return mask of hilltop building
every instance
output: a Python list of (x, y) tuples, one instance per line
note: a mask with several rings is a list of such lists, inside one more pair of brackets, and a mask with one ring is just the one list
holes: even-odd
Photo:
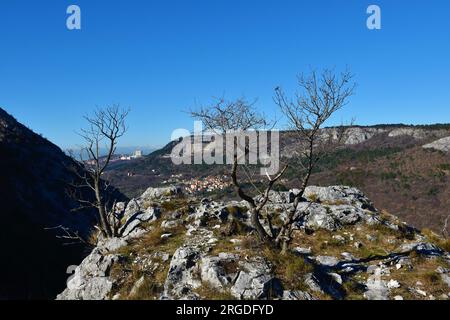
[(143, 150), (135, 150), (135, 151), (132, 157), (135, 158), (141, 158), (143, 156), (142, 151)]

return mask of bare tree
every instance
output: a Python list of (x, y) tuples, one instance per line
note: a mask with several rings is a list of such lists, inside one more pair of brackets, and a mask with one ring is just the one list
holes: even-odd
[[(215, 103), (206, 107), (202, 107), (198, 110), (194, 111), (190, 111), (191, 116), (203, 122), (206, 128), (211, 131), (226, 137), (227, 133), (237, 132), (245, 132), (251, 129), (256, 130), (266, 127), (268, 122), (254, 110), (254, 102), (248, 102), (245, 98), (241, 98), (234, 101), (228, 101), (224, 99), (220, 99)], [(287, 167), (285, 167), (272, 177), (267, 174), (267, 182), (263, 192), (261, 192), (261, 200), (257, 202), (254, 198), (247, 193), (242, 186), (238, 175), (238, 168), (240, 165), (238, 159), (237, 148), (234, 147), (233, 162), (231, 170), (231, 176), (234, 187), (238, 196), (249, 204), (252, 225), (261, 240), (265, 242), (271, 242), (274, 235), (268, 234), (260, 222), (261, 212), (268, 200), (270, 192), (276, 183), (284, 173)], [(248, 150), (248, 146), (245, 147), (244, 157)], [(238, 144), (234, 142), (235, 147)]]
[(344, 133), (344, 127), (338, 127), (334, 129), (322, 130), (324, 123), (337, 111), (346, 105), (354, 92), (355, 85), (352, 81), (353, 75), (347, 71), (337, 74), (332, 70), (326, 69), (319, 74), (315, 70), (308, 75), (299, 75), (298, 80), (300, 91), (294, 99), (289, 99), (279, 87), (275, 89), (275, 95), (274, 100), (286, 117), (290, 126), (297, 138), (299, 149), (299, 160), (295, 167), (300, 184), (300, 188), (294, 199), (293, 207), (288, 211), (287, 218), (283, 223), (275, 241), (285, 251), (291, 239), (293, 222), (298, 218), (297, 208), (308, 184), (312, 173), (324, 155), (328, 153), (342, 141)]
[(92, 116), (84, 116), (87, 123), (87, 128), (81, 129), (80, 136), (84, 139), (84, 144), (81, 149), (79, 159), (76, 163), (79, 167), (75, 169), (79, 178), (83, 182), (73, 185), (73, 187), (87, 189), (91, 191), (94, 200), (85, 199), (78, 193), (74, 192), (77, 201), (81, 204), (81, 208), (95, 207), (98, 213), (99, 228), (104, 237), (113, 237), (117, 235), (118, 223), (117, 225), (115, 202), (111, 207), (107, 202), (105, 195), (109, 187), (109, 183), (103, 180), (102, 176), (109, 165), (112, 157), (116, 151), (118, 140), (124, 135), (127, 130), (125, 121), (129, 111), (121, 109), (117, 104), (103, 109), (97, 109)]

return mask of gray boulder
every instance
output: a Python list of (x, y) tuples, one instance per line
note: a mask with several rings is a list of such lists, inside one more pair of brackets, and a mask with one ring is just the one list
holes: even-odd
[(281, 284), (271, 273), (271, 268), (263, 259), (259, 258), (252, 261), (240, 261), (240, 269), (239, 274), (234, 284), (231, 288), (231, 294), (238, 299), (259, 299), (279, 297), (283, 295)]
[(427, 256), (440, 256), (444, 255), (444, 251), (435, 245), (430, 243), (424, 242), (418, 242), (414, 243), (408, 243), (401, 245), (399, 249), (397, 250), (401, 253), (408, 253), (414, 251), (420, 254)]
[(315, 300), (312, 296), (312, 295), (306, 292), (298, 290), (284, 290), (283, 293), (282, 300)]
[(336, 276), (341, 277), (337, 274), (330, 275), (325, 272), (321, 272), (318, 270), (317, 272), (305, 274), (304, 283), (313, 291), (323, 293), (327, 293), (334, 298), (339, 300), (344, 298), (344, 292), (340, 283), (342, 280), (336, 281)]
[(116, 238), (110, 238), (102, 239), (97, 243), (97, 247), (102, 251), (106, 250), (107, 251), (112, 252), (117, 250), (127, 245), (129, 243), (125, 240), (126, 239), (114, 237)]
[(109, 298), (113, 283), (109, 276), (110, 270), (114, 263), (118, 261), (118, 256), (113, 254), (108, 254), (104, 255), (99, 248), (95, 248), (82, 262), (75, 270), (74, 274), (67, 283), (67, 288), (62, 293), (57, 296), (57, 300), (104, 300)]
[(205, 257), (201, 259), (200, 270), (202, 282), (204, 282), (220, 291), (223, 291), (225, 287), (231, 283), (231, 276), (227, 275), (223, 266), (223, 262), (230, 259), (219, 256), (220, 257)]
[(141, 206), (140, 201), (139, 201), (136, 199), (131, 199), (126, 206), (123, 218), (123, 220), (127, 221), (131, 217), (141, 211)]
[(339, 262), (339, 261), (336, 257), (330, 256), (316, 256), (315, 259), (318, 264), (328, 267), (332, 267), (336, 266)]
[(390, 292), (386, 282), (375, 276), (370, 276), (367, 281), (366, 284), (367, 290), (368, 291), (364, 292), (364, 297), (368, 300), (389, 300), (389, 292)]
[(161, 223), (161, 227), (164, 229), (168, 229), (175, 228), (181, 225), (183, 223), (179, 220), (163, 220)]
[(164, 298), (173, 299), (181, 299), (185, 300), (196, 299), (199, 297), (192, 290), (201, 286), (201, 282), (198, 276), (199, 271), (197, 263), (200, 257), (200, 252), (198, 248), (193, 246), (182, 246), (176, 250), (171, 260), (167, 277), (164, 286), (164, 292), (163, 294)]
[(123, 226), (119, 229), (119, 233), (120, 233), (122, 237), (126, 237), (130, 235), (141, 223), (146, 222), (151, 222), (157, 220), (160, 216), (160, 208), (149, 207), (144, 212), (138, 211), (128, 218)]
[(142, 195), (140, 198), (144, 200), (160, 200), (158, 199), (168, 198), (181, 195), (182, 193), (182, 188), (179, 186), (168, 186), (170, 187), (155, 188), (151, 187), (146, 190)]

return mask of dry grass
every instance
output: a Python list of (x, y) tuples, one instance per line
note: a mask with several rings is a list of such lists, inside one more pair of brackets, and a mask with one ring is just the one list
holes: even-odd
[(144, 279), (144, 283), (132, 294), (128, 295), (128, 300), (154, 300), (159, 298), (159, 296), (163, 290), (163, 286), (162, 283), (164, 282), (159, 282), (154, 279), (150, 277), (145, 277)]
[(347, 279), (348, 280), (343, 283), (343, 289), (345, 290), (346, 294), (345, 300), (364, 300), (364, 294), (365, 290), (364, 285), (361, 284), (361, 282), (353, 278)]
[[(230, 242), (230, 238), (223, 237), (219, 237), (219, 241), (217, 243), (213, 248), (210, 253), (212, 254), (210, 255), (216, 255), (222, 252), (231, 253), (242, 253), (244, 252), (238, 248), (242, 245), (242, 241), (241, 244), (237, 244)], [(243, 237), (232, 237), (235, 239), (243, 239)]]
[[(391, 296), (400, 295), (405, 299), (429, 299), (430, 294), (439, 299), (444, 294), (446, 295), (449, 291), (448, 285), (443, 282), (440, 274), (435, 271), (437, 267), (446, 265), (445, 261), (444, 261), (439, 258), (428, 258), (420, 257), (417, 255), (411, 255), (413, 267), (412, 271), (406, 268), (391, 271), (390, 278), (399, 281), (401, 287), (391, 291)], [(408, 290), (408, 288), (416, 288), (424, 291), (429, 295), (426, 297), (416, 294)], [(421, 285), (417, 285), (417, 281), (423, 284)]]
[(171, 212), (178, 211), (182, 213), (186, 213), (188, 209), (190, 202), (190, 200), (186, 198), (180, 197), (178, 198), (174, 198), (164, 202), (160, 203), (160, 206), (163, 212)]
[(439, 236), (435, 233), (429, 229), (426, 228), (422, 230), (422, 234), (426, 236), (429, 240), (432, 243), (436, 245), (442, 249), (448, 252), (450, 252), (450, 239), (445, 239)]
[[(341, 253), (347, 252), (353, 255), (357, 258), (368, 258), (376, 256), (382, 256), (394, 251), (398, 246), (401, 240), (396, 238), (397, 232), (383, 225), (376, 225), (370, 226), (360, 225), (358, 230), (353, 226), (345, 227), (338, 232), (334, 232), (325, 230), (319, 230), (315, 231), (311, 234), (307, 234), (301, 231), (295, 231), (293, 235), (293, 240), (290, 247), (310, 247), (313, 255), (331, 255), (341, 259)], [(346, 240), (342, 241), (333, 238), (334, 234), (342, 236)], [(371, 241), (367, 239), (366, 235), (371, 235), (375, 236), (375, 240)], [(354, 246), (355, 241), (363, 245), (359, 248)], [(400, 236), (401, 239), (403, 243), (403, 237)]]
[(298, 256), (290, 252), (283, 254), (277, 249), (266, 247), (262, 250), (262, 255), (273, 265), (275, 276), (282, 281), (284, 288), (294, 290), (308, 290), (303, 280), (305, 275), (313, 271), (313, 266), (306, 262), (303, 257)]
[(312, 202), (317, 202), (318, 200), (318, 195), (314, 193), (310, 193), (310, 194), (305, 195), (308, 200)]
[(207, 300), (233, 300), (237, 299), (229, 292), (229, 289), (225, 289), (224, 291), (221, 291), (217, 289), (212, 287), (206, 283), (203, 283), (200, 287), (194, 290), (195, 293), (199, 294), (202, 299)]
[[(179, 226), (168, 230), (163, 229), (158, 225), (154, 225), (152, 229), (142, 237), (134, 241), (127, 246), (120, 249), (116, 252), (122, 256), (120, 263), (115, 264), (111, 271), (111, 277), (115, 279), (115, 283), (112, 296), (119, 293), (121, 299), (144, 300), (153, 299), (157, 299), (162, 291), (165, 280), (168, 272), (169, 264), (163, 262), (157, 257), (152, 258), (152, 263), (156, 268), (152, 270), (143, 270), (141, 264), (132, 262), (138, 256), (150, 256), (154, 253), (159, 252), (170, 254), (174, 253), (176, 249), (184, 243), (185, 234), (185, 230), (183, 226)], [(134, 294), (130, 296), (130, 292), (134, 285), (143, 275), (145, 278), (144, 283)], [(171, 237), (167, 239), (161, 239), (161, 235), (168, 232), (172, 233)]]
[(99, 230), (98, 230), (94, 228), (89, 235), (87, 239), (88, 244), (93, 245), (91, 246), (96, 246), (98, 242), (98, 238), (100, 234)]
[[(115, 279), (111, 297), (119, 293), (121, 300), (151, 300), (158, 299), (163, 290), (163, 286), (168, 272), (168, 267), (161, 265), (155, 270), (150, 273), (140, 269), (140, 267), (128, 261), (124, 261), (123, 263), (115, 265), (111, 271), (111, 277)], [(142, 277), (144, 277), (144, 281), (133, 294), (131, 291), (135, 284)]]

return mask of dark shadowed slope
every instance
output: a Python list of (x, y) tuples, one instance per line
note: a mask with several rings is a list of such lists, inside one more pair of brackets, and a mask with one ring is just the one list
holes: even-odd
[(65, 285), (67, 266), (79, 263), (85, 250), (82, 245), (66, 246), (57, 238), (54, 231), (44, 229), (62, 225), (78, 231), (84, 235), (88, 235), (95, 220), (92, 212), (70, 212), (78, 204), (67, 195), (67, 184), (76, 180), (76, 176), (67, 167), (74, 162), (55, 145), (18, 122), (0, 107), (0, 196), (1, 208), (0, 212), (1, 226), (0, 239), (2, 246), (0, 269), (2, 280), (0, 287), (0, 299), (22, 298), (53, 298)]

